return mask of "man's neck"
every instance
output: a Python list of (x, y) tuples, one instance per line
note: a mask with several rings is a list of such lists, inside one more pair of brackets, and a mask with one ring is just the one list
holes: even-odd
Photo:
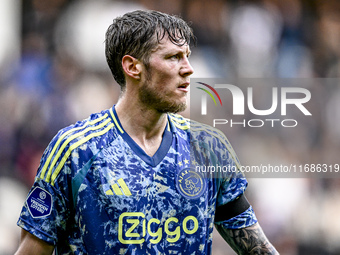
[(164, 131), (167, 124), (167, 114), (157, 112), (153, 109), (149, 109), (143, 106), (132, 100), (127, 100), (127, 98), (121, 98), (117, 104), (115, 108), (120, 121), (124, 129), (129, 135), (149, 156), (153, 156), (158, 149), (162, 141), (162, 136)]

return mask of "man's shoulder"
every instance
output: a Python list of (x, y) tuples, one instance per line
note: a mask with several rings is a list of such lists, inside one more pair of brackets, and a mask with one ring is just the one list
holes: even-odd
[(184, 117), (178, 114), (169, 114), (170, 119), (176, 128), (178, 128), (187, 132), (194, 138), (200, 136), (200, 137), (204, 136), (209, 137), (216, 137), (214, 138), (225, 140), (226, 138), (223, 132), (218, 129), (206, 124), (187, 118)]
[(87, 118), (83, 120), (79, 121), (60, 130), (57, 134), (52, 141), (62, 143), (60, 142), (65, 142), (69, 145), (77, 144), (73, 146), (75, 146), (93, 141), (92, 138), (100, 137), (106, 134), (114, 125), (112, 119), (108, 110), (103, 111), (98, 113), (93, 113)]
[(95, 155), (113, 139), (113, 136), (108, 133), (112, 131), (114, 124), (110, 116), (110, 112), (108, 110), (93, 114), (86, 119), (79, 121), (74, 124), (60, 130), (47, 147), (42, 158), (39, 174), (40, 178), (52, 183), (52, 185), (66, 164), (72, 163), (78, 166), (75, 168), (80, 168), (90, 159)]
[[(222, 131), (207, 124), (202, 123), (191, 119), (185, 118), (183, 116), (176, 114), (171, 114), (170, 118), (174, 125), (181, 131), (178, 132), (187, 132), (190, 142), (191, 149), (197, 152), (203, 152), (207, 149), (214, 152), (217, 155), (224, 155), (223, 158), (231, 159), (236, 164), (237, 168), (240, 168), (240, 163), (238, 158), (227, 137)], [(228, 154), (227, 158), (225, 156)]]
[(189, 132), (190, 130), (190, 120), (186, 118), (179, 114), (170, 113), (168, 116), (170, 121), (177, 129), (182, 130), (186, 132)]

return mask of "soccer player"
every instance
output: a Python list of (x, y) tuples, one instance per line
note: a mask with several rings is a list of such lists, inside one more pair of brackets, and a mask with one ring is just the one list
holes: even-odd
[[(115, 79), (121, 87), (121, 95), (116, 105), (62, 130), (52, 140), (43, 155), (34, 184), (23, 207), (18, 223), (22, 230), (21, 243), (16, 254), (69, 254), (211, 254), (213, 225), (238, 254), (278, 254), (275, 249), (266, 238), (257, 221), (253, 210), (244, 195), (247, 182), (239, 170), (238, 160), (225, 136), (217, 130), (182, 117), (176, 113), (184, 110), (186, 106), (186, 97), (193, 69), (189, 62), (190, 50), (190, 40), (194, 38), (190, 27), (181, 18), (154, 11), (133, 11), (115, 19), (106, 32), (106, 59)], [(233, 170), (225, 174), (213, 175), (196, 170), (202, 166), (227, 166)]]

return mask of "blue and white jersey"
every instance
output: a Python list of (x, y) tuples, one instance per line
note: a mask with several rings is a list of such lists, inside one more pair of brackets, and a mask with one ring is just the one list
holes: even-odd
[[(51, 142), (45, 151), (33, 186), (24, 205), (18, 222), (19, 226), (41, 239), (56, 246), (56, 254), (210, 254), (211, 250), (215, 211), (217, 207), (233, 201), (245, 192), (247, 181), (240, 172), (238, 160), (228, 141), (222, 133), (208, 126), (185, 119), (179, 115), (168, 114), (168, 122), (160, 147), (154, 156), (150, 157), (140, 148), (124, 130), (113, 107), (100, 113), (92, 115), (87, 119), (61, 130)], [(243, 213), (224, 222), (224, 226), (232, 228), (241, 228), (249, 226), (257, 222), (251, 207)], [(227, 167), (234, 170), (225, 172), (216, 170)], [(214, 174), (210, 174), (205, 169), (215, 167)]]

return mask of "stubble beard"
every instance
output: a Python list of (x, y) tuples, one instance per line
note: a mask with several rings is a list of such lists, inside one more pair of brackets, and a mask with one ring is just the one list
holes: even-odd
[(181, 112), (185, 110), (187, 106), (187, 102), (183, 102), (179, 103), (174, 100), (168, 99), (158, 91), (157, 91), (149, 86), (149, 85), (151, 81), (151, 74), (150, 70), (146, 73), (146, 77), (145, 81), (142, 85), (139, 90), (139, 100), (146, 106), (150, 109), (154, 109), (160, 113), (176, 113)]

